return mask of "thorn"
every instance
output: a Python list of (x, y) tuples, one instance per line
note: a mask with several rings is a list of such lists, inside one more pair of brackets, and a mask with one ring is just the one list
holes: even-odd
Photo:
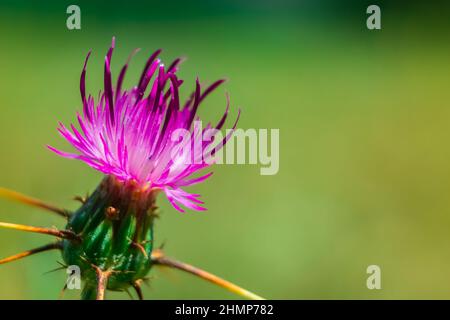
[(148, 215), (156, 219), (160, 219), (161, 217), (160, 213), (158, 212), (160, 211), (150, 211), (152, 212), (148, 213)]
[(80, 256), (80, 258), (84, 261), (88, 263), (89, 263), (95, 270), (96, 266), (89, 262), (84, 256)]
[[(89, 261), (86, 257), (82, 256), (80, 256), (81, 259), (87, 263), (90, 264), (93, 269), (97, 271), (102, 271), (99, 267)], [(111, 274), (114, 273), (133, 273), (136, 271), (130, 271), (112, 270), (108, 270), (107, 272)]]
[(58, 261), (55, 262), (61, 266), (55, 269), (53, 269), (42, 274), (44, 275), (54, 272), (65, 269), (69, 268), (67, 267), (69, 266), (65, 264)]
[(97, 278), (97, 293), (96, 300), (104, 300), (105, 296), (105, 292), (107, 288), (108, 279), (111, 273), (110, 271), (104, 271), (99, 268), (100, 267), (94, 267), (96, 268)]
[(148, 258), (148, 255), (143, 246), (143, 244), (145, 244), (149, 242), (151, 242), (151, 240), (147, 240), (143, 241), (140, 243), (135, 242), (135, 241), (128, 237), (129, 238), (127, 238), (131, 245), (132, 246), (136, 248), (141, 251), (143, 255), (147, 258)]
[(143, 248), (142, 244), (138, 243), (133, 241), (131, 244), (131, 245), (135, 247), (142, 252), (142, 254), (146, 257), (144, 258), (148, 258), (148, 256), (147, 251), (146, 253), (144, 246)]
[(65, 284), (61, 291), (60, 292), (59, 297), (58, 295), (58, 300), (62, 300), (66, 289), (67, 289), (67, 283), (65, 283)]
[(151, 258), (153, 263), (177, 269), (181, 270), (199, 277), (214, 284), (224, 288), (243, 297), (254, 300), (265, 300), (261, 297), (228, 281), (201, 269), (185, 263), (165, 256), (161, 249), (157, 249), (152, 252)]
[(122, 273), (127, 274), (136, 273), (136, 271), (128, 270), (121, 271), (117, 270), (112, 270), (109, 272), (114, 273)]
[(151, 256), (151, 260), (155, 263), (159, 263), (160, 259), (164, 258), (164, 255), (162, 250), (160, 249), (155, 249), (154, 251), (153, 249)]
[(158, 249), (161, 250), (166, 246), (166, 241), (168, 240), (164, 240), (161, 244)]
[(144, 300), (143, 294), (141, 288), (141, 282), (143, 281), (139, 280), (136, 280), (132, 285), (135, 290), (137, 295), (138, 295), (139, 300)]
[(42, 252), (48, 251), (54, 249), (62, 249), (62, 246), (60, 242), (55, 242), (57, 243), (53, 243), (49, 244), (33, 249), (25, 251), (9, 257), (0, 260), (0, 265), (3, 264), (17, 260), (21, 259), (28, 256)]
[(105, 213), (107, 218), (111, 220), (118, 220), (119, 218), (119, 216), (120, 210), (117, 209), (111, 206), (110, 206), (106, 208)]
[(73, 200), (78, 201), (82, 204), (85, 204), (87, 200), (88, 196), (87, 194), (85, 197), (81, 196), (77, 196), (73, 197)]
[(45, 275), (61, 270), (67, 269), (67, 267), (66, 266), (63, 266), (56, 268), (48, 271), (42, 274)]
[(148, 212), (147, 210), (149, 216), (151, 216), (155, 218), (160, 218), (160, 216), (159, 207), (157, 205), (153, 204), (148, 210)]
[(56, 261), (61, 267), (68, 268), (68, 265), (65, 264), (59, 261)]
[(30, 226), (10, 223), (0, 222), (0, 227), (28, 232), (31, 232), (44, 234), (51, 235), (55, 236), (59, 238), (73, 240), (80, 240), (80, 237), (71, 231), (65, 230), (61, 230), (46, 228)]
[(68, 210), (62, 209), (34, 198), (25, 195), (12, 190), (0, 187), (0, 197), (2, 197), (15, 201), (28, 205), (41, 208), (55, 213), (66, 218), (70, 217), (70, 213)]

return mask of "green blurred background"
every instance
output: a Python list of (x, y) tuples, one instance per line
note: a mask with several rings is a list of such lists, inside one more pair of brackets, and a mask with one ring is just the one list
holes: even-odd
[[(205, 213), (178, 214), (162, 195), (159, 200), (163, 213), (156, 227), (157, 244), (165, 243), (167, 253), (224, 277), (268, 298), (280, 299), (415, 298), (450, 298), (450, 165), (450, 132), (449, 83), (450, 59), (448, 5), (418, 1), (394, 5), (379, 1), (204, 1), (137, 2), (80, 1), (82, 30), (69, 31), (66, 27), (66, 7), (73, 2), (0, 1), (0, 184), (73, 210), (78, 205), (70, 198), (94, 190), (102, 175), (79, 162), (62, 159), (44, 148), (47, 143), (66, 150), (72, 149), (56, 132), (57, 121), (68, 123), (75, 120), (75, 110), (80, 110), (79, 77), (86, 53), (91, 47), (94, 52), (88, 65), (87, 89), (95, 95), (102, 86), (103, 58), (114, 34), (118, 39), (112, 65), (116, 75), (132, 49), (143, 48), (133, 61), (126, 79), (127, 88), (135, 83), (149, 53), (163, 47), (163, 59), (168, 62), (179, 55), (188, 57), (179, 74), (187, 81), (182, 96), (187, 96), (194, 84), (195, 76), (208, 82), (224, 76), (231, 80), (207, 100), (201, 112), (205, 119), (217, 120), (225, 106), (225, 92), (230, 92), (234, 116), (238, 106), (243, 109), (240, 128), (280, 128), (280, 172), (273, 176), (261, 176), (256, 165), (216, 166), (214, 176), (205, 183), (188, 189), (202, 194), (209, 210)], [(57, 267), (61, 258), (55, 251), (0, 266), (0, 299), (56, 299), (65, 282), (65, 271), (43, 274)], [(154, 269), (151, 273), (151, 283), (143, 292), (148, 299), (213, 299), (237, 297), (191, 276), (175, 271)], [(64, 226), (60, 217), (0, 199), (0, 221), (42, 226)], [(49, 237), (1, 229), (0, 234), (0, 258), (49, 242)], [(366, 7), (371, 3), (380, 4), (382, 12), (382, 31), (369, 31), (366, 27)], [(368, 290), (366, 286), (366, 267), (372, 264), (380, 265), (382, 273), (382, 290)], [(109, 298), (128, 298), (126, 294), (112, 293)], [(75, 299), (78, 292), (70, 291), (64, 298)]]

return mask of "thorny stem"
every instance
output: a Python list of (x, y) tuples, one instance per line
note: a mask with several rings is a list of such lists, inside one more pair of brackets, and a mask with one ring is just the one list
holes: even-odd
[(48, 251), (54, 249), (62, 249), (60, 241), (55, 243), (52, 243), (36, 248), (19, 253), (15, 255), (10, 256), (3, 259), (0, 259), (0, 264), (4, 264), (10, 262), (21, 259), (28, 256), (42, 252)]
[(31, 232), (44, 234), (51, 235), (55, 236), (59, 238), (75, 240), (80, 239), (77, 235), (70, 231), (66, 230), (61, 230), (46, 228), (30, 226), (10, 223), (0, 222), (0, 227), (28, 232)]
[(91, 267), (95, 270), (96, 276), (96, 284), (92, 283), (86, 283), (81, 295), (81, 300), (105, 300), (105, 293), (107, 289), (108, 281), (110, 276), (113, 271), (111, 270), (103, 270), (95, 264), (91, 264)]
[(107, 288), (108, 279), (111, 273), (110, 271), (103, 271), (99, 268), (96, 269), (97, 277), (97, 287), (96, 300), (104, 300), (105, 296), (105, 292)]
[(183, 262), (165, 256), (163, 252), (159, 248), (153, 252), (151, 257), (154, 263), (164, 266), (175, 268), (192, 274), (210, 282), (226, 289), (243, 297), (253, 300), (265, 300), (265, 299), (247, 290), (219, 277), (199, 268), (193, 266)]
[[(154, 264), (178, 269), (194, 275), (226, 289), (243, 297), (254, 300), (265, 300), (265, 299), (245, 289), (206, 271), (191, 265), (165, 256), (161, 249), (152, 251), (151, 258)], [(37, 207), (51, 211), (60, 215), (66, 218), (70, 217), (70, 212), (68, 211), (43, 202), (39, 200), (5, 188), (0, 187), (0, 197), (11, 199), (28, 205)], [(37, 227), (10, 223), (0, 222), (0, 227), (30, 232), (52, 235), (63, 239), (80, 240), (79, 236), (71, 231)], [(82, 295), (82, 299), (89, 299), (104, 300), (108, 282), (108, 278), (111, 276), (111, 271), (104, 271), (94, 265), (96, 270), (97, 278), (97, 287), (91, 286), (86, 286), (83, 291)], [(0, 260), (0, 264), (11, 262), (34, 254), (54, 249), (61, 249), (61, 242), (57, 242), (49, 244), (14, 255)], [(141, 301), (143, 298), (140, 282), (134, 282), (132, 285)], [(61, 293), (62, 295), (66, 288), (64, 287)], [(140, 244), (137, 244), (138, 249)]]
[(32, 206), (41, 208), (55, 213), (66, 218), (68, 218), (70, 215), (69, 211), (62, 209), (50, 204), (46, 203), (42, 201), (25, 195), (15, 191), (0, 187), (0, 197), (6, 198), (12, 200)]
[(143, 295), (141, 287), (141, 281), (137, 280), (139, 281), (134, 282), (132, 285), (135, 290), (137, 295), (138, 295), (139, 300), (144, 300)]

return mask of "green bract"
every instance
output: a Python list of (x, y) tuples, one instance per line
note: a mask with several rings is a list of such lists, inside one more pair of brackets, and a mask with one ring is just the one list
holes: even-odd
[(99, 280), (99, 273), (107, 273), (106, 288), (110, 290), (124, 290), (145, 278), (152, 264), (150, 259), (153, 247), (153, 224), (155, 216), (155, 191), (148, 191), (139, 189), (131, 183), (122, 183), (111, 177), (106, 177), (97, 188), (92, 195), (88, 197), (84, 203), (71, 217), (66, 228), (79, 236), (78, 240), (64, 239), (63, 244), (63, 257), (66, 265), (77, 265), (80, 269), (82, 278), (85, 282), (83, 293), (84, 298), (94, 297)]

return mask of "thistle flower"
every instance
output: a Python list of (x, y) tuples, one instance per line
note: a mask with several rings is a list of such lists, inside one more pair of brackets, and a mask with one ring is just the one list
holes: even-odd
[[(196, 210), (206, 210), (200, 206), (203, 202), (197, 199), (199, 195), (186, 193), (182, 188), (204, 181), (211, 173), (195, 178), (188, 178), (193, 174), (211, 165), (202, 158), (208, 149), (212, 154), (222, 147), (229, 136), (213, 147), (214, 137), (207, 142), (203, 142), (200, 146), (202, 150), (192, 159), (186, 158), (192, 155), (183, 151), (186, 145), (172, 139), (172, 133), (180, 129), (188, 130), (191, 136), (190, 143), (194, 144), (194, 139), (200, 139), (203, 134), (212, 127), (209, 123), (200, 133), (191, 128), (198, 109), (202, 101), (225, 80), (218, 80), (203, 91), (197, 78), (195, 91), (182, 106), (179, 97), (179, 88), (183, 82), (176, 74), (180, 59), (175, 60), (167, 69), (158, 58), (159, 50), (152, 54), (148, 60), (137, 85), (129, 91), (122, 91), (122, 83), (129, 63), (123, 67), (119, 75), (115, 89), (113, 89), (110, 65), (114, 46), (114, 40), (105, 58), (104, 79), (104, 90), (97, 105), (92, 96), (86, 97), (85, 86), (86, 65), (90, 54), (87, 56), (82, 73), (80, 85), (83, 108), (83, 114), (76, 114), (81, 131), (77, 130), (73, 124), (70, 130), (61, 123), (58, 130), (63, 137), (78, 150), (77, 154), (63, 152), (49, 146), (51, 150), (66, 158), (79, 159), (95, 169), (112, 176), (120, 181), (133, 182), (141, 189), (163, 190), (172, 205), (179, 211), (184, 212), (180, 205)], [(226, 111), (214, 128), (220, 131), (228, 115), (229, 103), (227, 103)], [(149, 94), (145, 97), (145, 91), (154, 77)], [(169, 88), (164, 91), (169, 82)]]
[[(114, 45), (114, 38), (105, 58), (104, 75), (104, 89), (96, 103), (92, 96), (87, 96), (85, 86), (86, 69), (90, 51), (86, 58), (80, 80), (80, 87), (83, 109), (77, 116), (80, 131), (72, 124), (69, 129), (60, 122), (58, 131), (78, 152), (69, 153), (47, 146), (50, 150), (66, 158), (81, 160), (95, 169), (104, 173), (105, 177), (93, 193), (86, 198), (78, 198), (83, 204), (77, 211), (71, 212), (9, 190), (0, 188), (0, 195), (31, 205), (52, 211), (68, 219), (65, 230), (34, 227), (0, 222), (0, 227), (51, 235), (59, 238), (56, 242), (0, 260), (0, 264), (12, 261), (37, 253), (53, 249), (60, 249), (66, 264), (79, 266), (85, 284), (82, 294), (83, 299), (103, 299), (106, 290), (126, 291), (132, 286), (142, 299), (140, 285), (153, 265), (164, 265), (183, 270), (196, 275), (246, 297), (256, 299), (261, 298), (237, 286), (202, 270), (167, 257), (160, 250), (154, 248), (153, 225), (157, 216), (156, 196), (159, 191), (163, 191), (175, 209), (183, 212), (182, 206), (195, 210), (204, 210), (198, 194), (191, 194), (182, 189), (206, 180), (212, 173), (193, 178), (192, 175), (210, 166), (211, 162), (203, 158), (213, 156), (229, 139), (232, 132), (217, 142), (213, 133), (206, 142), (201, 140), (199, 153), (185, 153), (186, 147), (193, 148), (198, 140), (210, 129), (221, 130), (226, 120), (229, 108), (228, 98), (225, 112), (216, 125), (208, 124), (203, 130), (193, 126), (199, 106), (204, 99), (224, 81), (216, 81), (203, 91), (197, 78), (194, 94), (181, 106), (179, 88), (183, 82), (176, 74), (181, 59), (176, 59), (167, 69), (158, 58), (160, 50), (152, 54), (147, 62), (137, 85), (129, 90), (122, 90), (122, 85), (130, 58), (121, 70), (116, 85), (112, 86), (111, 62)], [(174, 141), (171, 136), (178, 130), (185, 130), (190, 138), (185, 142)], [(238, 114), (233, 131), (239, 118)]]

